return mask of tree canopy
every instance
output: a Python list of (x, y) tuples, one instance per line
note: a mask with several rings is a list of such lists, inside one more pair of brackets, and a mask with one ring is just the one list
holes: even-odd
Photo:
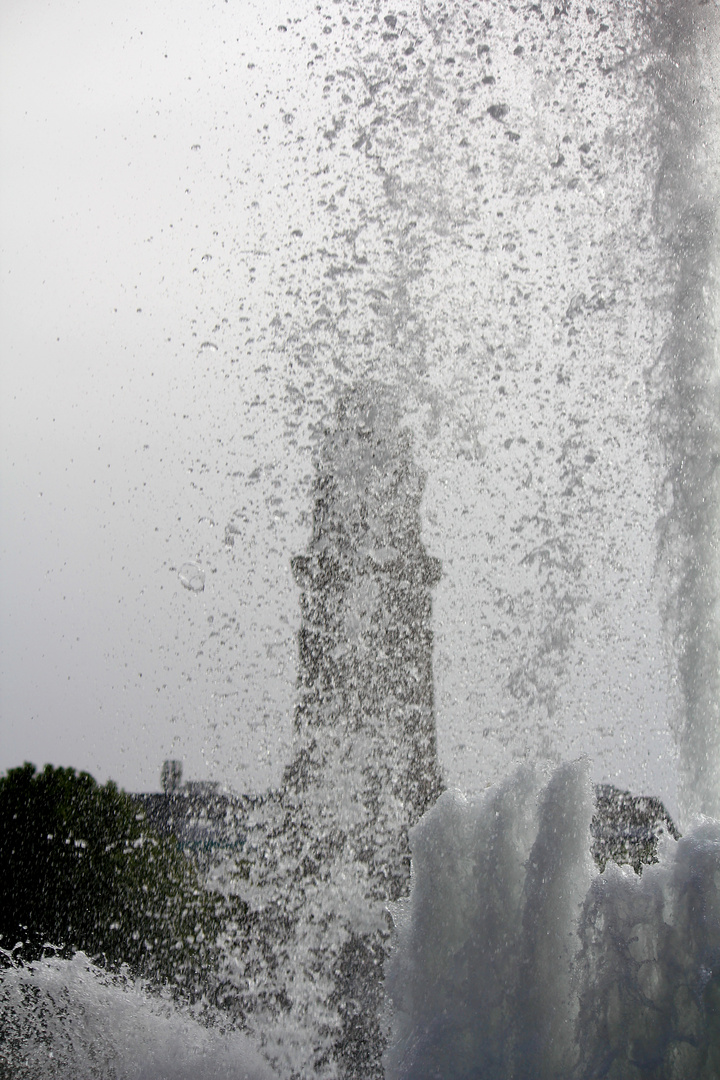
[(141, 808), (111, 781), (100, 787), (88, 773), (47, 765), (41, 773), (28, 763), (0, 778), (0, 947), (23, 959), (37, 958), (49, 944), (68, 955), (79, 949), (113, 967), (125, 963), (139, 974), (174, 983), (191, 995), (200, 990), (206, 973), (214, 968), (216, 941), (228, 914), (228, 899), (204, 888), (196, 866), (172, 838), (161, 837), (150, 829)]

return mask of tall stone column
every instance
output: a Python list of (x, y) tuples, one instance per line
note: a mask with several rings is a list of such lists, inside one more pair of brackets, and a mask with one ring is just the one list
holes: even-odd
[(397, 430), (388, 406), (374, 398), (370, 389), (349, 393), (338, 405), (336, 424), (326, 435), (317, 458), (312, 536), (306, 553), (292, 559), (293, 572), (301, 590), (301, 626), (299, 634), (299, 697), (295, 714), (293, 758), (285, 773), (285, 790), (317, 808), (326, 800), (336, 835), (325, 838), (329, 846), (350, 845), (358, 858), (369, 866), (374, 896), (393, 900), (404, 892), (408, 878), (406, 832), (435, 800), (443, 787), (437, 757), (432, 660), (431, 589), (440, 579), (440, 561), (428, 555), (421, 540), (420, 506), (426, 478), (412, 458), (410, 432)]
[(437, 756), (432, 663), (431, 590), (440, 578), (440, 561), (428, 555), (421, 540), (420, 506), (426, 477), (413, 460), (411, 433), (398, 429), (391, 408), (371, 387), (349, 392), (338, 405), (335, 423), (325, 434), (317, 456), (312, 535), (306, 553), (291, 560), (300, 589), (299, 678), (292, 760), (285, 772), (282, 800), (285, 812), (283, 845), (289, 874), (286, 893), (294, 910), (296, 955), (304, 956), (304, 991), (296, 974), (297, 995), (316, 995), (309, 1012), (326, 1016), (330, 1056), (317, 1055), (313, 1073), (368, 1079), (382, 1076), (382, 973), (389, 936), (388, 903), (408, 893), (410, 866), (408, 832), (443, 789)]

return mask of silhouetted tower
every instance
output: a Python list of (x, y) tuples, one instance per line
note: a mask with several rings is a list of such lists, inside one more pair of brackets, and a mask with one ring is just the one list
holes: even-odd
[(413, 461), (411, 432), (398, 430), (389, 407), (364, 389), (351, 392), (339, 403), (335, 427), (327, 432), (317, 458), (312, 538), (307, 553), (292, 559), (293, 573), (301, 588), (301, 626), (299, 634), (299, 698), (295, 715), (293, 759), (285, 774), (285, 790), (324, 813), (328, 828), (317, 833), (326, 848), (317, 857), (331, 857), (334, 849), (347, 844), (368, 867), (377, 899), (391, 899), (405, 891), (408, 878), (407, 832), (443, 789), (437, 759), (432, 666), (431, 587), (440, 580), (440, 560), (428, 556), (421, 539), (420, 505), (426, 477)]

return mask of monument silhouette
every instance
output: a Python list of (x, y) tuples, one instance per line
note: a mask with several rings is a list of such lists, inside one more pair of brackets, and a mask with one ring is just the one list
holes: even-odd
[(312, 535), (306, 553), (292, 558), (293, 573), (301, 589), (298, 696), (294, 722), (293, 757), (284, 774), (284, 790), (295, 801), (316, 807), (324, 799), (331, 803), (334, 835), (325, 838), (329, 847), (348, 846), (368, 865), (373, 896), (390, 901), (405, 893), (409, 877), (407, 831), (434, 802), (443, 788), (437, 757), (432, 659), (431, 590), (441, 577), (440, 561), (428, 555), (422, 542), (420, 508), (426, 476), (413, 460), (411, 433), (398, 429), (391, 406), (370, 386), (349, 391), (338, 403), (334, 426), (326, 431), (317, 456)]
[(262, 857), (255, 860), (265, 901), (262, 938), (274, 945), (264, 961), (278, 1018), (296, 1026), (313, 1017), (318, 1039), (305, 1058), (314, 1077), (382, 1078), (382, 974), (392, 926), (387, 905), (410, 892), (409, 831), (444, 788), (437, 757), (432, 660), (431, 589), (440, 579), (440, 561), (428, 555), (421, 540), (420, 508), (426, 477), (413, 460), (411, 433), (398, 427), (395, 410), (381, 387), (369, 385), (347, 391), (337, 405), (333, 422), (322, 432), (316, 452), (312, 533), (305, 553), (291, 560), (300, 591), (299, 667), (292, 754), (279, 793), (263, 805)]
[[(440, 794), (443, 786), (437, 755), (432, 659), (432, 588), (440, 579), (440, 561), (428, 555), (422, 542), (420, 511), (426, 476), (413, 460), (411, 433), (398, 427), (397, 411), (382, 388), (370, 385), (345, 392), (317, 443), (312, 528), (306, 552), (291, 559), (300, 592), (298, 685), (291, 758), (278, 789), (263, 795), (230, 797), (181, 783), (180, 762), (168, 761), (163, 768), (164, 795), (138, 797), (153, 823), (189, 846), (208, 839), (242, 867), (240, 894), (247, 899), (248, 913), (231, 934), (222, 1002), (258, 1034), (281, 1073), (295, 1080), (311, 1075), (319, 1080), (380, 1080), (383, 1076), (383, 973), (391, 937), (391, 904), (410, 892), (409, 831)], [(635, 866), (656, 861), (659, 834), (677, 832), (659, 800), (638, 798), (607, 785), (597, 788), (597, 812), (592, 824), (593, 854), (601, 870), (609, 859)]]

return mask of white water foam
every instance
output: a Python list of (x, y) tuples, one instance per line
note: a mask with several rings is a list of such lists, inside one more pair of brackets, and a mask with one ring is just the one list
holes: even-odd
[(56, 1078), (64, 1080), (272, 1080), (273, 1072), (244, 1035), (206, 1026), (166, 997), (148, 993), (141, 981), (106, 974), (79, 951), (70, 961), (53, 957), (22, 967), (12, 966), (3, 971), (0, 980), (0, 1077), (21, 1080)]
[(601, 875), (593, 870), (588, 855), (592, 801), (585, 762), (560, 766), (552, 774), (526, 767), (482, 797), (470, 800), (448, 791), (412, 832), (413, 878), (410, 900), (397, 908), (397, 946), (388, 966), (386, 985), (391, 1011), (391, 1040), (386, 1059), (387, 1080), (482, 1077), (486, 1080), (588, 1080), (592, 1078), (705, 1080), (720, 1075), (720, 825), (705, 820), (678, 842), (667, 839), (658, 865), (645, 868), (642, 876), (611, 865)]

